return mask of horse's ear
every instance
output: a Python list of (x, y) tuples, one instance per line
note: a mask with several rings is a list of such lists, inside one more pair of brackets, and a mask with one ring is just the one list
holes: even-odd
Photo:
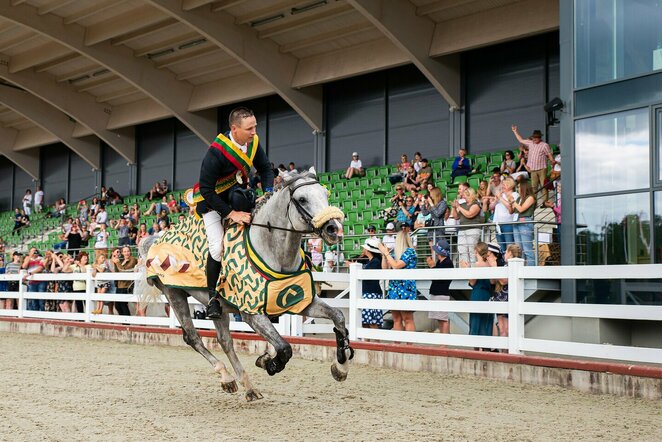
[(311, 166), (308, 172), (314, 175), (315, 176), (317, 176), (316, 169), (315, 171), (314, 165), (312, 168)]

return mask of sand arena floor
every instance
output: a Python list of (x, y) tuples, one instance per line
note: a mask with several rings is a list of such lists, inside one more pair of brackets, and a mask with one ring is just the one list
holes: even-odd
[[(204, 359), (187, 348), (143, 346), (111, 342), (0, 333), (0, 440), (81, 441), (160, 440), (541, 440), (662, 440), (662, 403), (607, 396), (597, 396), (556, 388), (544, 388), (464, 377), (402, 372), (353, 365), (346, 383), (335, 383), (329, 372), (329, 364), (293, 359), (285, 371), (271, 378), (253, 365), (255, 356), (241, 357), (265, 399), (247, 404), (242, 392), (232, 395), (222, 392), (218, 379)], [(217, 424), (212, 423), (212, 415), (217, 415)]]

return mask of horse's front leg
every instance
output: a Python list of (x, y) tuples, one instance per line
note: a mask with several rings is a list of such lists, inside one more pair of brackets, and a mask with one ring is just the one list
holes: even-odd
[(336, 338), (337, 350), (336, 359), (331, 367), (331, 372), (335, 380), (340, 381), (344, 381), (347, 377), (349, 366), (348, 361), (352, 359), (354, 355), (354, 351), (350, 345), (349, 334), (345, 326), (345, 319), (343, 313), (338, 309), (330, 306), (319, 298), (314, 297), (312, 303), (300, 313), (305, 316), (329, 319), (334, 322), (334, 331)]
[(256, 360), (256, 366), (265, 369), (269, 375), (273, 375), (283, 370), (288, 361), (292, 356), (292, 349), (289, 343), (282, 338), (271, 322), (268, 316), (264, 315), (252, 315), (241, 312), (242, 319), (257, 333), (275, 348), (275, 355), (271, 354), (267, 351)]

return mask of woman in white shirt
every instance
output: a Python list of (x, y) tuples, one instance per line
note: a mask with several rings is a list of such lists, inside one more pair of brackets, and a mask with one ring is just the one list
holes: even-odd
[(95, 235), (95, 249), (107, 249), (108, 245), (107, 241), (110, 233), (106, 229), (105, 222), (99, 225), (100, 229)]
[(519, 198), (519, 194), (514, 191), (515, 183), (513, 179), (509, 177), (502, 181), (501, 188), (501, 192), (497, 192), (495, 196), (495, 200), (493, 220), (496, 225), (497, 234), (496, 236), (501, 250), (506, 250), (508, 245), (514, 243), (513, 228), (512, 222), (515, 221), (515, 216), (513, 213), (513, 203)]
[(353, 152), (352, 156), (352, 160), (346, 172), (345, 177), (346, 179), (350, 179), (354, 176), (358, 176), (361, 177), (365, 175), (365, 172), (362, 166), (362, 163), (357, 152)]
[(27, 189), (25, 194), (22, 200), (23, 206), (24, 211), (27, 216), (31, 216), (32, 197), (32, 193), (30, 189)]
[(321, 238), (310, 238), (307, 243), (308, 247), (308, 251), (310, 254), (312, 262), (314, 266), (319, 267), (323, 265), (324, 256), (322, 252), (323, 244)]

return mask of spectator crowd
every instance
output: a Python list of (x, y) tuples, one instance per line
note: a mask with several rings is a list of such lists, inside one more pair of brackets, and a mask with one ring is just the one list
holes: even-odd
[[(34, 213), (44, 213), (46, 217), (61, 219), (59, 240), (51, 250), (40, 251), (33, 247), (25, 254), (15, 251), (5, 259), (4, 245), (0, 255), (0, 274), (18, 274), (21, 270), (25, 271), (23, 280), (28, 292), (53, 293), (53, 300), (28, 299), (26, 306), (27, 310), (73, 312), (85, 312), (84, 302), (67, 300), (66, 293), (81, 293), (86, 291), (86, 280), (36, 281), (31, 277), (37, 274), (84, 274), (90, 272), (94, 276), (108, 272), (133, 272), (138, 262), (134, 248), (149, 235), (161, 235), (168, 230), (175, 219), (179, 222), (188, 214), (188, 206), (169, 192), (168, 182), (164, 180), (155, 184), (144, 197), (144, 201), (149, 202), (147, 210), (142, 213), (140, 203), (126, 204), (121, 195), (112, 188), (101, 187), (100, 191), (89, 200), (83, 199), (78, 202), (74, 214), (67, 215), (67, 204), (63, 198), (58, 199), (50, 208), (44, 206), (44, 192), (38, 186), (33, 198), (31, 189), (27, 190), (22, 200), (23, 209), (15, 208), (14, 233), (30, 225), (30, 216)], [(89, 308), (92, 314), (109, 314), (130, 315), (130, 309), (126, 302), (99, 302)], [(133, 281), (99, 281), (95, 286), (96, 293), (131, 293)], [(0, 282), (0, 291), (18, 291), (18, 282)], [(16, 299), (0, 299), (0, 308), (17, 309)], [(115, 216), (110, 216), (107, 209), (111, 206), (121, 206), (121, 210), (114, 210)], [(136, 305), (135, 314), (144, 316), (145, 311)], [(155, 221), (148, 225), (147, 220), (153, 217)], [(114, 238), (112, 246), (110, 238)]]
[[(560, 193), (561, 156), (552, 154), (540, 131), (534, 131), (529, 138), (523, 138), (514, 124), (511, 129), (520, 147), (505, 152), (500, 165), (491, 165), (489, 171), (481, 170), (484, 165), (474, 163), (465, 149), (459, 149), (456, 157), (448, 165), (448, 176), (435, 174), (430, 161), (419, 152), (415, 152), (411, 161), (408, 154), (402, 154), (394, 172), (387, 178), (393, 187), (379, 216), (386, 230), (379, 236), (377, 225), (369, 225), (365, 230), (366, 238), (359, 257), (346, 256), (341, 242), (327, 247), (320, 238), (305, 239), (304, 249), (312, 267), (322, 271), (336, 271), (346, 263), (359, 262), (367, 269), (411, 269), (421, 266), (438, 269), (461, 267), (487, 267), (504, 266), (511, 257), (523, 257), (527, 265), (535, 265), (534, 214), (537, 207), (551, 208), (560, 223), (561, 208), (559, 196), (550, 200), (549, 189)], [(81, 301), (70, 302), (63, 293), (85, 292), (84, 280), (52, 282), (34, 281), (29, 276), (40, 273), (101, 273), (133, 271), (138, 263), (133, 248), (150, 235), (161, 235), (169, 230), (175, 218), (180, 222), (188, 213), (188, 206), (170, 192), (168, 181), (164, 180), (154, 184), (144, 196), (144, 204), (129, 204), (112, 188), (103, 188), (90, 200), (79, 200), (73, 217), (64, 199), (59, 199), (50, 207), (44, 205), (44, 193), (40, 187), (27, 190), (22, 200), (22, 208), (15, 209), (14, 232), (30, 225), (30, 215), (37, 213), (62, 220), (60, 242), (42, 253), (32, 247), (25, 256), (17, 252), (0, 261), (0, 273), (15, 274), (25, 269), (28, 291), (54, 293), (53, 300), (29, 300), (29, 310), (81, 312), (85, 307)], [(363, 281), (363, 297), (369, 299), (416, 299), (420, 292), (414, 280), (392, 280), (387, 282)], [(508, 296), (507, 280), (472, 280), (470, 300), (506, 301)], [(507, 331), (507, 318), (500, 315), (470, 314), (470, 334), (503, 336)], [(124, 303), (99, 302), (89, 308), (92, 314), (130, 314), (129, 306)], [(358, 152), (354, 152), (343, 177), (348, 180), (366, 178), (366, 170)], [(416, 331), (412, 312), (392, 311), (393, 330)], [(131, 282), (99, 281), (95, 288), (98, 293), (131, 293)], [(429, 290), (430, 300), (451, 300), (450, 281), (432, 282)], [(384, 320), (381, 310), (363, 309), (363, 324), (367, 327), (382, 327)], [(276, 186), (297, 171), (296, 164), (273, 166)], [(449, 314), (434, 311), (430, 316), (442, 333), (449, 333)], [(259, 176), (251, 176), (249, 184), (256, 189), (262, 188)], [(0, 300), (0, 307), (17, 308), (13, 299)], [(122, 207), (110, 216), (108, 210), (110, 206)], [(18, 287), (12, 282), (5, 289), (12, 291)], [(145, 315), (137, 305), (134, 313)]]

